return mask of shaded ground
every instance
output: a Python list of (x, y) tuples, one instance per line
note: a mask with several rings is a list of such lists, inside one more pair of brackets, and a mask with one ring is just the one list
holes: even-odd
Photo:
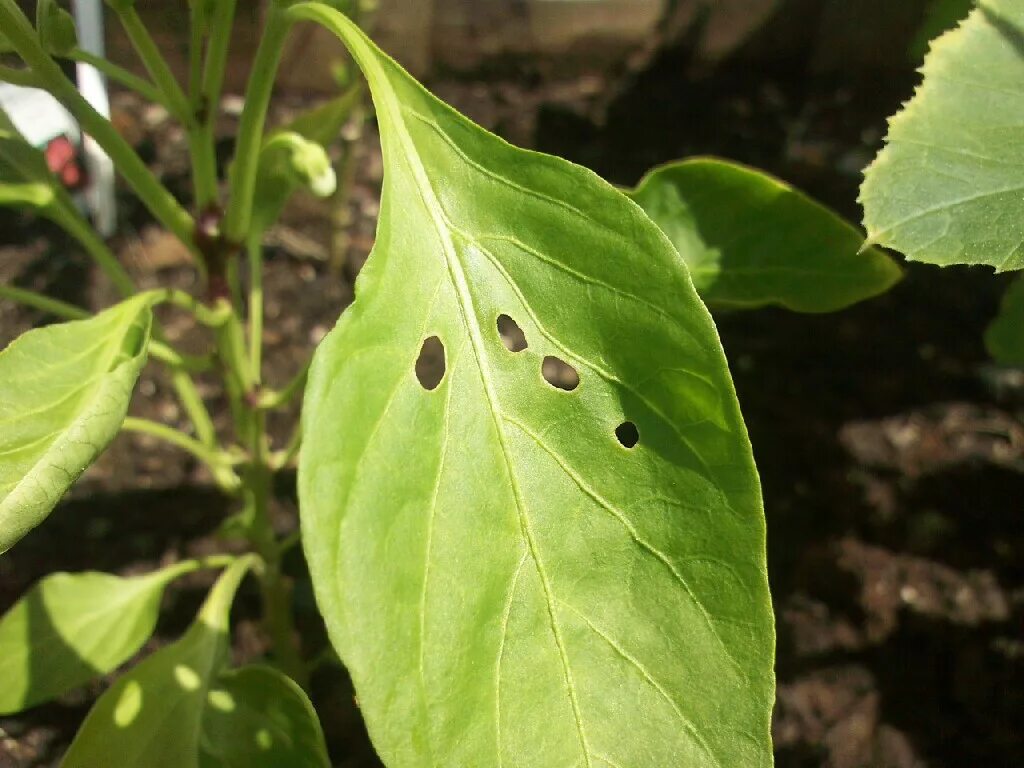
[[(775, 723), (777, 763), (784, 768), (1024, 766), (1024, 529), (1020, 499), (1024, 481), (1024, 398), (1019, 375), (989, 368), (980, 339), (1004, 283), (985, 270), (914, 268), (891, 294), (833, 316), (797, 316), (773, 309), (718, 317), (762, 475), (768, 523), (771, 579), (779, 626), (779, 692)], [(501, 72), (491, 82), (440, 81), (438, 91), (484, 124), (511, 138), (585, 163), (615, 182), (632, 185), (650, 165), (688, 154), (714, 153), (768, 168), (855, 219), (859, 171), (879, 144), (885, 118), (909, 92), (911, 82), (858, 83), (808, 78), (801, 69), (753, 72), (737, 68), (699, 76), (680, 52), (663, 55), (644, 72), (612, 89), (599, 77), (564, 83), (537, 82), (529, 72)], [(209, 550), (225, 509), (202, 473), (175, 453), (123, 436), (48, 522), (0, 560), (0, 609), (50, 568), (134, 570)], [(381, 166), (375, 139), (369, 135), (351, 205), (356, 224), (345, 266), (334, 275), (324, 261), (324, 211), (300, 204), (275, 234), (267, 264), (270, 384), (285, 382), (351, 297), (351, 279), (371, 244)], [(4, 219), (0, 278), (97, 306), (110, 297), (58, 232)], [(102, 684), (0, 723), (0, 767), (53, 765)], [(343, 672), (327, 664), (314, 678), (314, 693), (337, 766), (376, 766)], [(140, 280), (189, 287), (181, 253), (129, 206), (129, 225), (118, 247)], [(181, 137), (156, 114), (121, 101), (121, 125), (163, 175), (182, 187)], [(172, 591), (153, 646), (179, 634), (199, 602), (204, 584), (200, 574)], [(181, 419), (160, 377), (146, 373), (136, 412), (173, 423)], [(289, 565), (297, 576), (306, 650), (315, 655), (323, 639), (297, 556)], [(248, 595), (237, 610), (235, 654), (241, 659), (262, 651)], [(0, 303), (0, 335), (5, 340), (43, 318)], [(281, 480), (280, 529), (295, 525), (289, 478)], [(195, 345), (197, 331), (170, 315), (170, 334)], [(287, 417), (274, 427), (278, 440), (286, 434)], [(218, 397), (213, 381), (205, 383), (207, 396)]]

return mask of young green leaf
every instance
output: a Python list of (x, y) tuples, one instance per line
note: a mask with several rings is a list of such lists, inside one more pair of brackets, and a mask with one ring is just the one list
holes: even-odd
[(330, 764), (324, 739), (316, 713), (304, 692), (294, 681), (275, 669), (264, 666), (251, 666), (223, 673), (210, 688), (202, 721), (201, 754), (200, 764), (206, 768), (328, 768)]
[(203, 716), (211, 686), (224, 661), (228, 645), (228, 614), (237, 588), (252, 562), (248, 557), (234, 562), (218, 580), (191, 627), (181, 639), (155, 653), (122, 677), (100, 697), (85, 720), (65, 757), (62, 768), (93, 768), (115, 764), (120, 768), (199, 768), (200, 736)]
[(89, 319), (52, 325), (26, 332), (0, 353), (0, 549), (1, 554), (46, 517), (64, 493), (116, 435), (124, 419), (131, 394), (145, 360), (152, 318), (150, 295), (135, 296)]
[(282, 131), (271, 137), (261, 149), (259, 167), (253, 205), (252, 226), (255, 233), (262, 232), (276, 221), (288, 200), (297, 189), (304, 186), (315, 196), (323, 198), (333, 194), (337, 185), (335, 172), (325, 148), (318, 143), (307, 139), (294, 132)]
[(773, 304), (804, 312), (832, 312), (888, 290), (902, 275), (888, 255), (873, 247), (860, 252), (864, 236), (842, 218), (783, 182), (757, 170), (714, 158), (694, 158), (662, 166), (648, 173), (629, 194), (665, 232), (687, 264), (696, 289), (708, 305), (730, 308), (749, 308)]
[[(307, 390), (299, 482), (303, 539), (318, 599), (333, 643), (351, 672), (371, 737), (388, 766), (769, 766), (772, 759), (768, 726), (773, 702), (773, 622), (765, 572), (764, 519), (751, 451), (715, 328), (671, 243), (634, 203), (592, 173), (559, 159), (510, 147), (434, 98), (342, 16), (317, 2), (292, 6), (291, 18), (319, 21), (344, 40), (370, 83), (383, 139), (385, 181), (376, 246), (359, 279), (356, 300), (317, 351)], [(504, 344), (496, 326), (502, 314), (525, 332), (526, 347)]]
[(1024, 269), (1024, 237), (1020, 228), (1024, 215), (1024, 134), (1019, 130), (1024, 103), (1024, 4), (1016, 0), (986, 0), (956, 29), (935, 40), (922, 68), (924, 79), (913, 98), (891, 119), (886, 146), (867, 170), (860, 194), (869, 241), (899, 250), (911, 259), (936, 264), (986, 264), (1001, 270)]
[(150, 636), (156, 623), (161, 597), (167, 584), (182, 573), (195, 568), (195, 563), (182, 563), (144, 576), (125, 578), (97, 572), (51, 574), (32, 587), (0, 620), (0, 697), (0, 714), (10, 714), (53, 698), (83, 684), (98, 675), (109, 673), (136, 653)]
[(985, 344), (992, 357), (1001, 364), (1024, 367), (1024, 276), (1016, 278), (1003, 296), (999, 313), (987, 329), (985, 335)]

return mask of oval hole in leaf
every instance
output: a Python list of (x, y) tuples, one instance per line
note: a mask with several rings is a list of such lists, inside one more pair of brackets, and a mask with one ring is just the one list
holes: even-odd
[(432, 391), (438, 387), (445, 374), (445, 352), (444, 345), (435, 334), (424, 340), (415, 367), (415, 371), (418, 381), (425, 390)]
[(636, 424), (630, 421), (626, 421), (616, 427), (615, 432), (616, 437), (621, 445), (628, 449), (633, 448), (639, 441), (640, 435)]
[(559, 358), (552, 356), (545, 356), (542, 365), (542, 374), (545, 380), (554, 387), (566, 391), (571, 391), (576, 389), (580, 383), (580, 379), (577, 370)]
[(524, 332), (514, 319), (505, 314), (501, 314), (497, 319), (497, 329), (502, 342), (507, 349), (512, 352), (519, 352), (528, 348), (528, 343)]

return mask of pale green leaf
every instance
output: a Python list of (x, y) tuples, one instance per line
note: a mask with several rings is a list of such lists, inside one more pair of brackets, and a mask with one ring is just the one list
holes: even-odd
[(26, 332), (0, 353), (0, 553), (4, 552), (48, 515), (60, 498), (111, 441), (122, 424), (135, 383), (145, 361), (151, 323), (152, 295), (141, 295), (125, 301), (89, 319), (52, 325)]
[[(538, 766), (706, 766), (755, 768), (772, 764), (768, 725), (773, 702), (773, 622), (765, 572), (764, 519), (751, 451), (715, 328), (672, 245), (634, 203), (592, 173), (559, 159), (516, 149), (474, 125), (426, 92), (345, 18), (317, 3), (293, 6), (292, 17), (318, 20), (343, 38), (369, 81), (382, 134), (385, 180), (376, 246), (357, 283), (357, 298), (317, 351), (307, 390), (299, 483), (303, 539), (319, 604), (335, 647), (351, 673), (371, 737), (388, 766)], [(444, 346), (444, 375), (421, 386), (415, 371), (423, 340), (436, 336)], [(579, 372), (575, 391), (556, 389), (541, 376), (545, 356), (560, 358)], [(504, 345), (496, 324), (505, 313), (525, 331), (527, 349), (513, 353)], [(629, 433), (627, 421), (639, 428), (639, 443), (628, 449), (615, 436)]]
[(958, 28), (935, 40), (923, 66), (923, 81), (913, 98), (891, 119), (886, 146), (866, 171), (861, 195), (869, 241), (902, 251), (910, 259), (937, 264), (987, 264), (999, 270), (1024, 269), (1024, 131), (1024, 4), (1016, 0), (985, 0)]
[(251, 565), (251, 559), (243, 558), (233, 563), (218, 580), (192, 626), (181, 639), (155, 653), (123, 676), (100, 697), (87, 716), (64, 759), (61, 768), (93, 768), (115, 765), (119, 768), (199, 768), (199, 750), (202, 720), (211, 686), (224, 663), (228, 646), (228, 614), (238, 585)]
[(263, 666), (251, 666), (223, 673), (210, 689), (203, 718), (201, 766), (208, 768), (330, 768), (325, 742), (316, 713), (302, 689), (288, 677), (272, 668)]
[(686, 262), (697, 291), (708, 305), (729, 308), (749, 308), (773, 304), (804, 312), (831, 312), (888, 290), (900, 277), (901, 271), (886, 254), (872, 247), (860, 252), (864, 236), (836, 214), (800, 193), (789, 185), (762, 172), (715, 158), (693, 158), (665, 165), (649, 172), (629, 194), (665, 232)]
[(920, 62), (927, 53), (932, 39), (946, 31), (955, 27), (969, 12), (975, 5), (974, 0), (931, 0), (926, 10), (923, 22), (915, 34), (909, 49), (910, 56), (915, 64)]
[(185, 563), (142, 576), (127, 578), (96, 572), (51, 574), (32, 587), (0, 620), (0, 702), (0, 715), (16, 712), (60, 695), (87, 682), (95, 676), (111, 672), (140, 649), (154, 629), (164, 588), (174, 578), (196, 565)]
[(998, 314), (985, 332), (985, 343), (989, 352), (996, 361), (1005, 365), (1019, 366), (1024, 367), (1024, 277), (1017, 277), (1003, 296)]

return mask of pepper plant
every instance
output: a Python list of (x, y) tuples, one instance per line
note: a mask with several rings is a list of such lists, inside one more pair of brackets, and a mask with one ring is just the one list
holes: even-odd
[[(281, 557), (291, 542), (277, 537), (268, 517), (273, 475), (298, 457), (301, 537), (316, 597), (332, 643), (351, 674), (371, 738), (388, 766), (767, 766), (773, 763), (768, 725), (774, 696), (774, 628), (765, 567), (765, 522), (752, 451), (708, 304), (733, 309), (773, 304), (814, 312), (836, 309), (888, 289), (900, 271), (847, 224), (791, 188), (752, 169), (706, 157), (655, 169), (634, 190), (620, 190), (567, 161), (509, 146), (434, 97), (374, 45), (336, 2), (271, 2), (252, 68), (230, 170), (220, 179), (212, 141), (234, 11), (234, 0), (198, 0), (191, 5), (192, 53), (188, 86), (179, 85), (129, 0), (109, 1), (151, 77), (144, 79), (97, 59), (109, 76), (163, 103), (188, 133), (195, 184), (189, 211), (167, 192), (125, 141), (78, 94), (53, 57), (80, 58), (69, 17), (52, 2), (41, 2), (34, 27), (11, 0), (0, 0), (2, 41), (24, 64), (0, 69), (0, 79), (48, 89), (114, 159), (122, 178), (163, 226), (190, 248), (206, 289), (200, 297), (169, 289), (142, 292), (57, 186), (40, 155), (4, 120), (0, 125), (0, 199), (50, 218), (73, 234), (125, 299), (97, 314), (6, 285), (0, 295), (68, 319), (24, 334), (0, 354), (0, 551), (8, 550), (50, 514), (65, 491), (121, 429), (154, 435), (196, 456), (235, 504), (249, 553), (183, 561), (143, 576), (56, 573), (40, 581), (0, 619), (0, 713), (17, 712), (121, 667), (151, 636), (164, 590), (173, 579), (202, 568), (224, 569), (189, 631), (124, 673), (97, 701), (65, 757), (64, 766), (327, 766), (321, 727), (305, 694), (310, 660), (297, 640)], [(356, 299), (315, 352), (308, 372), (279, 392), (262, 384), (262, 234), (298, 187), (325, 196), (336, 186), (325, 146), (339, 130), (349, 93), (280, 129), (265, 126), (276, 67), (293, 24), (318, 22), (342, 39), (369, 85), (381, 137), (385, 174), (376, 244), (356, 283)], [(231, 434), (218, 434), (192, 377), (207, 361), (175, 351), (152, 314), (158, 304), (171, 304), (206, 326), (233, 416)], [(248, 572), (259, 582), (270, 651), (265, 664), (231, 668), (227, 661), (231, 599)], [(141, 368), (150, 363), (166, 366), (192, 427), (187, 431), (125, 415)], [(287, 445), (271, 445), (265, 416), (305, 389), (302, 422)]]
[[(921, 70), (923, 79), (913, 98), (891, 119), (885, 147), (865, 173), (861, 197), (869, 240), (902, 252), (909, 259), (942, 266), (957, 264), (992, 266), (998, 272), (1024, 270), (1024, 234), (1021, 224), (1024, 208), (1024, 134), (1021, 130), (1024, 96), (1024, 5), (1014, 0), (987, 0), (978, 3), (958, 26), (933, 40)], [(1019, 276), (1009, 285), (999, 312), (986, 333), (986, 345), (997, 362), (1024, 367), (1024, 282)]]

